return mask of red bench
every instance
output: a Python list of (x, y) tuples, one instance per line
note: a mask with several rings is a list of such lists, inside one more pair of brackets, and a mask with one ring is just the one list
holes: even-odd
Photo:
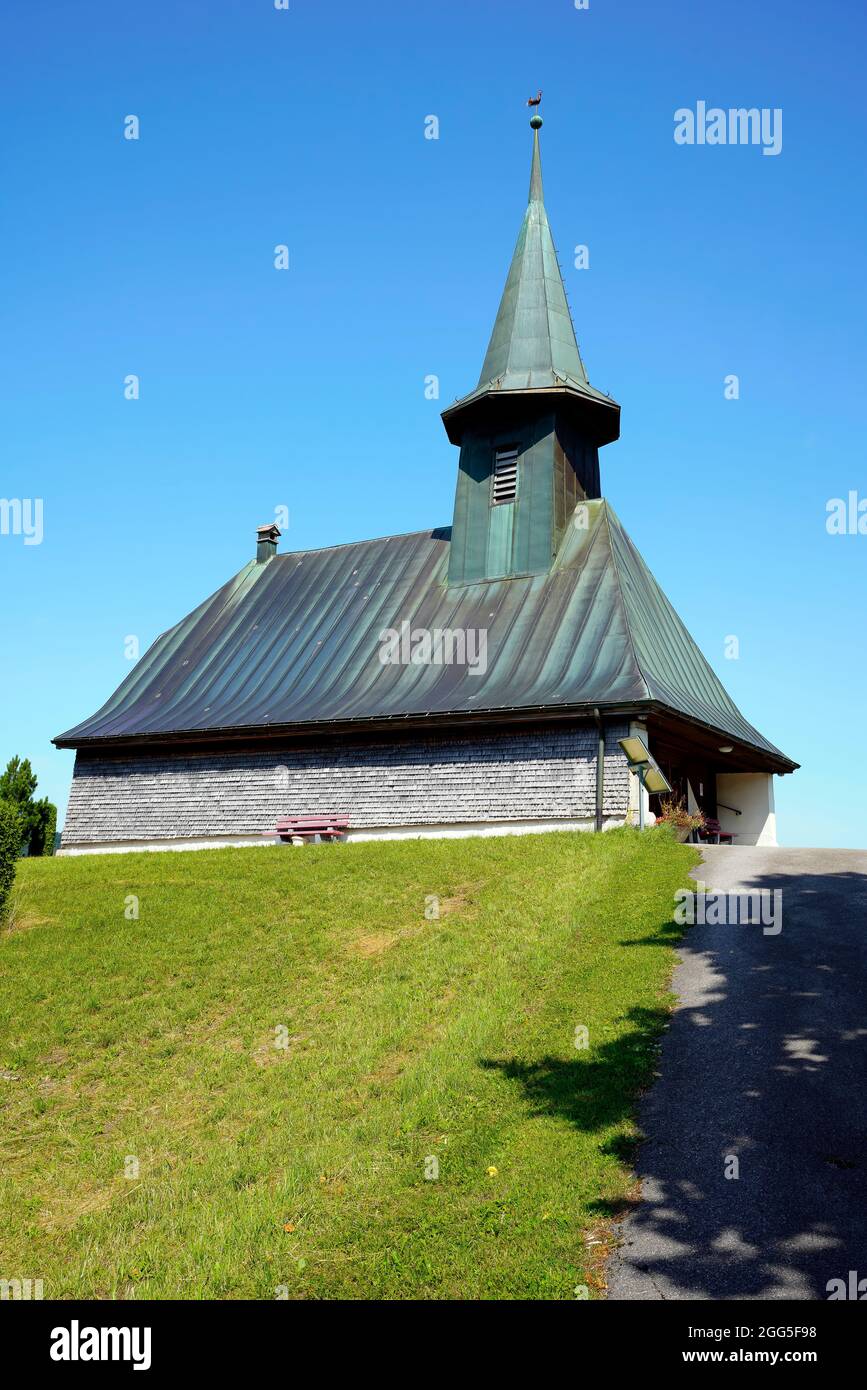
[(287, 817), (279, 819), (273, 832), (265, 833), (278, 837), (282, 842), (303, 843), (308, 840), (314, 840), (318, 835), (322, 841), (333, 841), (345, 834), (349, 827), (349, 817), (333, 815), (331, 816), (307, 816)]
[(710, 843), (724, 843), (733, 844), (734, 833), (722, 830), (720, 823), (717, 819), (706, 817), (704, 827), (698, 833), (700, 838)]

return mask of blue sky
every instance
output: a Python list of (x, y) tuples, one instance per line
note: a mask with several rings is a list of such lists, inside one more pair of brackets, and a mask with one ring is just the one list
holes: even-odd
[[(142, 649), (248, 561), (256, 527), (284, 504), (292, 514), (283, 549), (315, 546), (449, 523), (458, 461), (437, 412), (476, 383), (525, 202), (530, 153), (525, 98), (543, 87), (543, 162), (548, 210), (590, 380), (622, 402), (622, 440), (602, 451), (603, 490), (744, 714), (803, 768), (776, 784), (781, 841), (788, 844), (865, 845), (863, 776), (850, 747), (864, 719), (867, 536), (829, 536), (825, 523), (828, 498), (867, 495), (865, 459), (865, 15), (850, 3), (736, 0), (721, 5), (557, 0), (481, 0), (423, 5), (265, 0), (186, 0), (138, 6), (48, 0), (4, 17), (2, 302), (6, 313), (1, 496), (44, 499), (43, 543), (0, 534), (0, 765), (15, 752), (31, 758), (43, 793), (65, 806), (74, 755), (52, 749), (51, 737), (96, 710), (129, 670), (123, 641), (136, 634)], [(783, 152), (769, 158), (756, 146), (677, 146), (673, 112), (697, 103), (783, 109)], [(289, 246), (290, 270), (274, 270), (274, 245)], [(124, 377), (140, 376), (140, 400), (124, 399)], [(441, 400), (425, 400), (424, 378), (439, 375)], [(122, 138), (128, 114), (140, 118), (140, 140)], [(577, 244), (590, 247), (590, 269), (573, 267)], [(740, 399), (724, 399), (726, 375), (739, 376)], [(439, 140), (424, 139), (425, 116), (438, 116)], [(727, 636), (739, 637), (739, 659), (724, 659)]]

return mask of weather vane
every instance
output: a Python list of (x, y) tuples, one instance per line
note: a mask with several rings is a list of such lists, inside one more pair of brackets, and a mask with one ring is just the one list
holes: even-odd
[(540, 89), (535, 97), (528, 98), (526, 105), (533, 109), (533, 113), (530, 124), (535, 130), (542, 126), (542, 119), (538, 112), (538, 108), (542, 99), (542, 90)]

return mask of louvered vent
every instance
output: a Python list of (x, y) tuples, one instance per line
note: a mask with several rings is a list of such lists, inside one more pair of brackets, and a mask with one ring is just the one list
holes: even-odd
[(519, 451), (517, 446), (497, 450), (495, 454), (492, 481), (492, 505), (498, 505), (513, 502), (516, 496), (517, 484), (518, 455)]

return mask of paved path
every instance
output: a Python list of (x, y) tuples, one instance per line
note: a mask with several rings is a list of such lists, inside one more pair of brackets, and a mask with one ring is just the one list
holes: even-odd
[[(825, 1299), (828, 1280), (847, 1277), (851, 1269), (867, 1280), (867, 852), (710, 847), (694, 876), (719, 891), (782, 888), (782, 932), (764, 936), (761, 927), (696, 925), (688, 930), (674, 982), (680, 1003), (663, 1045), (659, 1080), (642, 1104), (641, 1125), (648, 1138), (637, 1158), (644, 1200), (622, 1227), (623, 1244), (608, 1269), (610, 1299)], [(739, 1158), (738, 1179), (725, 1177), (727, 1155)]]

